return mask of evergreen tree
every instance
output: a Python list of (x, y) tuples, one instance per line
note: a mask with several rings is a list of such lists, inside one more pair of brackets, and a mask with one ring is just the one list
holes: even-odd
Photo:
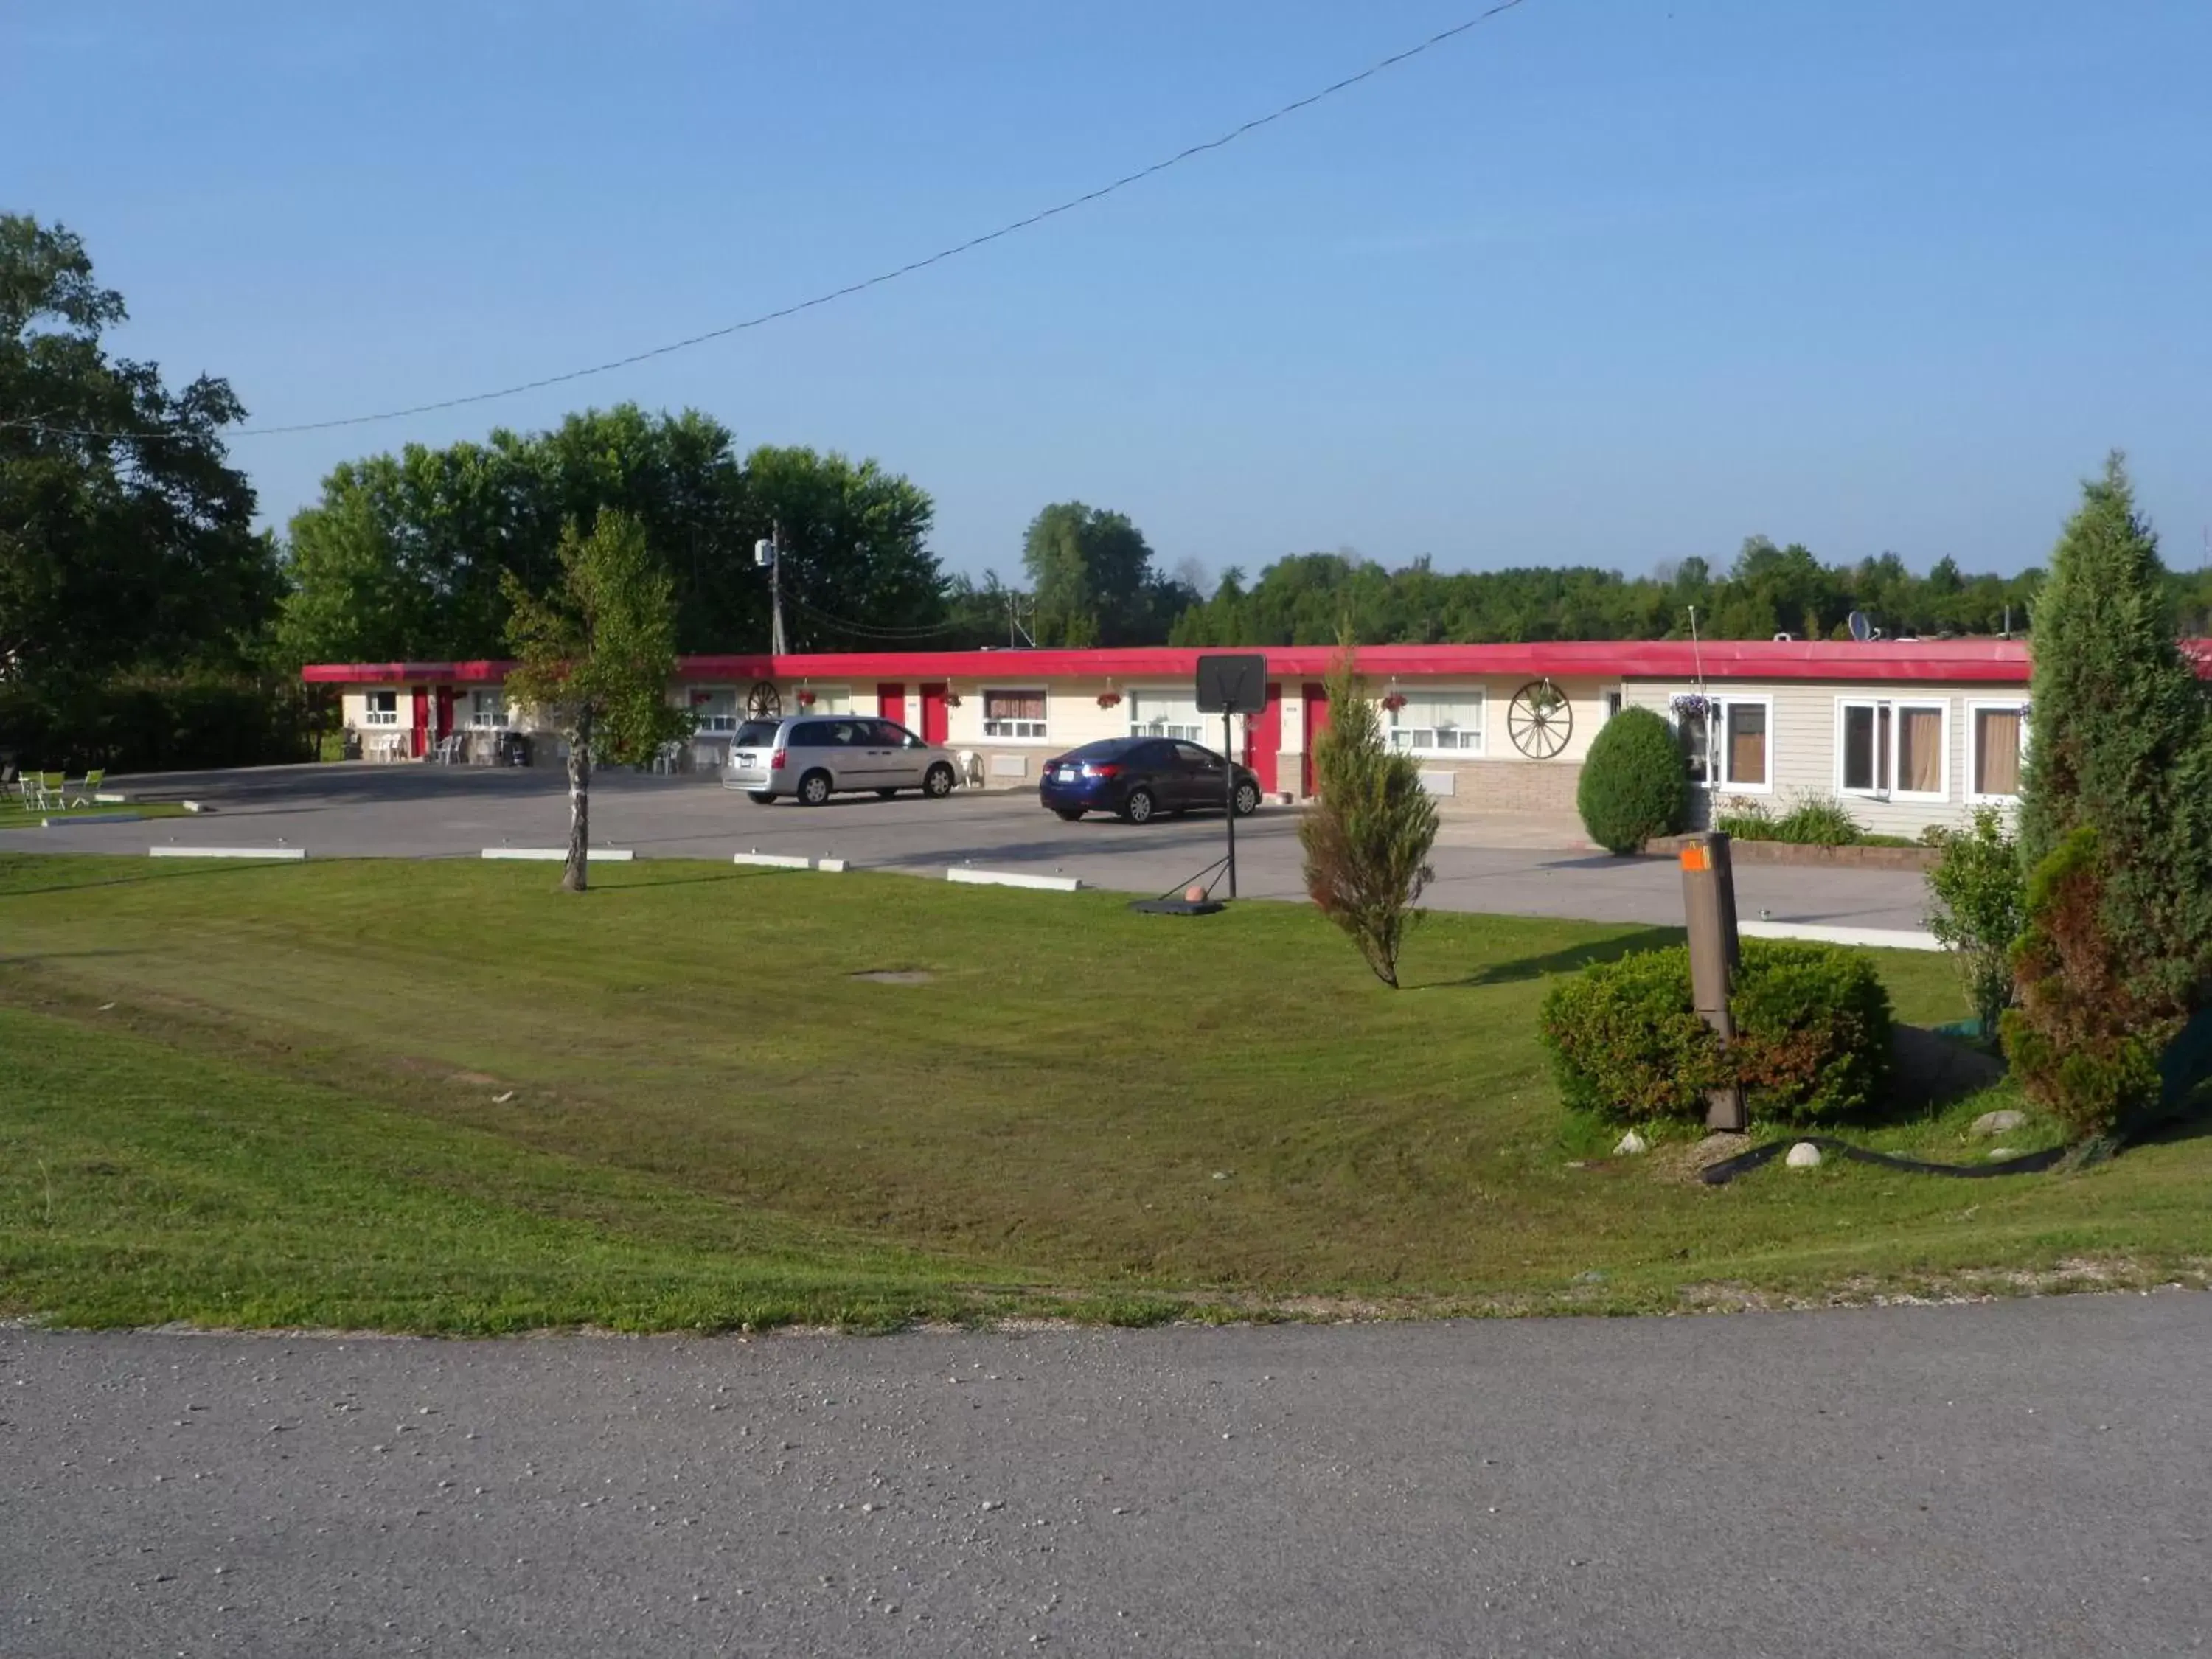
[(1434, 873), (1427, 860), (1438, 828), (1435, 803), (1422, 789), (1415, 761), (1387, 747), (1378, 707), (1369, 700), (1356, 671), (1352, 631), (1347, 624), (1341, 635), (1341, 650), (1326, 681), (1332, 725), (1313, 744), (1318, 801), (1299, 825), (1308, 891), (1321, 911), (1351, 936), (1376, 977), (1396, 989), (1396, 964), (1405, 935), (1420, 917), (1418, 899)]
[[(2021, 843), (2032, 882), (2028, 946), (2019, 954), (2023, 1007), (2007, 1024), (2025, 1085), (2075, 1122), (2105, 1121), (2148, 1103), (2109, 1089), (2098, 1109), (2066, 1105), (2065, 1055), (2087, 1041), (2081, 1022), (2094, 1017), (2155, 1052), (2212, 989), (2212, 725), (2197, 677), (2178, 642), (2170, 589), (2152, 531), (2137, 514), (2122, 459), (2115, 453), (2100, 478), (2085, 483), (2083, 503), (2062, 537), (2034, 609), (2032, 732), (2021, 793)], [(2095, 962), (2096, 987), (2040, 984)], [(2123, 1069), (2139, 1084), (2146, 1071), (2139, 1063)], [(2063, 1028), (2039, 1011), (2066, 1011)]]

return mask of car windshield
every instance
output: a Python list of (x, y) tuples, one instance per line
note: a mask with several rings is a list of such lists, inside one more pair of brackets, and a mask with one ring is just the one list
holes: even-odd
[(741, 725), (735, 733), (732, 741), (735, 748), (772, 746), (778, 727), (778, 722), (764, 720), (749, 720)]

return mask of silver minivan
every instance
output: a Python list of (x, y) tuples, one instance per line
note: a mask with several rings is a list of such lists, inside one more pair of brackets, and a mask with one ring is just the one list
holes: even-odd
[(745, 791), (754, 802), (764, 805), (787, 795), (807, 805), (821, 805), (832, 793), (869, 791), (887, 798), (903, 789), (915, 789), (932, 798), (943, 799), (955, 788), (959, 775), (951, 752), (930, 744), (896, 722), (875, 716), (805, 714), (779, 720), (746, 720), (733, 735), (724, 787)]

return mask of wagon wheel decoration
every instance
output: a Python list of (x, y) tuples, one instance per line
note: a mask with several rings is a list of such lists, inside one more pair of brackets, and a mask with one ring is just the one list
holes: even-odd
[(1571, 707), (1564, 696), (1548, 678), (1524, 684), (1512, 697), (1507, 713), (1508, 734), (1516, 750), (1534, 759), (1552, 759), (1565, 749), (1572, 733)]
[(776, 687), (772, 683), (763, 681), (752, 685), (747, 696), (746, 708), (749, 718), (758, 720), (774, 720), (781, 717), (781, 697)]

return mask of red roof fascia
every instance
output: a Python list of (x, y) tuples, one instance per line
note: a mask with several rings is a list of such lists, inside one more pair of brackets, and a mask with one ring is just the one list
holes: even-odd
[(454, 663), (378, 663), (306, 665), (300, 676), (305, 684), (344, 684), (501, 683), (515, 665), (509, 661), (480, 660)]
[[(2023, 641), (1978, 638), (1946, 641), (1572, 641), (1477, 645), (1400, 645), (1362, 647), (1358, 667), (1370, 677), (1540, 676), (1654, 680), (1741, 680), (2026, 684), (2029, 677), (2028, 647)], [(1198, 648), (1146, 647), (1126, 649), (1022, 649), (1001, 651), (837, 653), (812, 655), (711, 654), (679, 658), (679, 673), (692, 680), (842, 678), (857, 682), (1000, 679), (1011, 683), (1065, 678), (1186, 678), (1194, 674)], [(301, 675), (309, 684), (498, 684), (513, 665), (484, 659), (472, 662), (311, 665)], [(1274, 677), (1320, 678), (1335, 657), (1334, 647), (1261, 647)], [(2185, 642), (2201, 676), (2212, 680), (2212, 640)]]

